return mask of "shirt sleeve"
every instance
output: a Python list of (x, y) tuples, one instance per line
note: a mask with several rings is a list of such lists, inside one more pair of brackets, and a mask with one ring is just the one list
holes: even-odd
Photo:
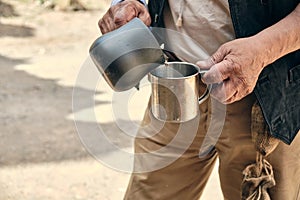
[[(120, 2), (124, 0), (112, 0), (111, 5), (111, 6), (115, 5)], [(145, 5), (146, 5), (146, 0), (138, 0)]]

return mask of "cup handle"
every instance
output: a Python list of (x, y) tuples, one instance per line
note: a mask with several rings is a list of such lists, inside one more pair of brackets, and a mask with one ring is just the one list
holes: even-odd
[[(203, 95), (200, 96), (198, 100), (199, 104), (199, 105), (203, 103), (209, 96), (212, 86), (211, 84), (208, 84), (205, 91)], [(208, 70), (203, 70), (199, 72), (201, 76), (202, 77), (207, 71)]]

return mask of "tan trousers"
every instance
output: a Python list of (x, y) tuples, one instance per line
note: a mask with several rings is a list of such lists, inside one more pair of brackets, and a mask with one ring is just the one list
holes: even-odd
[[(200, 198), (203, 190), (214, 166), (217, 157), (219, 157), (219, 175), (224, 199), (233, 200), (237, 200), (241, 199), (241, 185), (243, 176), (242, 172), (247, 165), (255, 162), (256, 154), (251, 138), (250, 126), (251, 110), (254, 100), (254, 95), (250, 95), (242, 100), (226, 107), (226, 115), (221, 134), (216, 144), (209, 149), (207, 153), (199, 157), (199, 151), (205, 137), (211, 119), (219, 117), (211, 115), (211, 105), (216, 105), (218, 110), (218, 103), (214, 100), (207, 101), (200, 106), (200, 115), (198, 131), (192, 143), (186, 151), (179, 158), (169, 165), (163, 168), (150, 172), (132, 174), (127, 191), (124, 199), (131, 200), (195, 200)], [(273, 167), (275, 176), (276, 184), (270, 191), (271, 200), (299, 200), (300, 180), (300, 136), (298, 135), (290, 146), (281, 142), (277, 148), (267, 159)], [(159, 126), (161, 122), (153, 118), (151, 112), (147, 111), (141, 129), (140, 127), (139, 135), (156, 134), (151, 137), (137, 138), (135, 141), (135, 153), (145, 153), (152, 152), (168, 145), (178, 130), (179, 124), (173, 123), (166, 123), (159, 133), (155, 134), (155, 127)], [(136, 159), (135, 164), (138, 169), (149, 166), (154, 166), (158, 160), (144, 159)], [(192, 120), (183, 124), (189, 127), (196, 122)], [(175, 151), (182, 147), (174, 145), (170, 148)], [(187, 128), (186, 134), (190, 134)], [(171, 152), (168, 156), (173, 156)]]

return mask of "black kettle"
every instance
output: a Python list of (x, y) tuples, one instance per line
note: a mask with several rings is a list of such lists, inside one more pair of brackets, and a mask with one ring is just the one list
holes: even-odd
[(116, 91), (124, 91), (132, 88), (138, 85), (141, 79), (151, 71), (165, 62), (165, 55), (158, 42), (148, 27), (138, 18), (135, 18), (121, 27), (111, 32), (107, 33), (96, 39), (90, 48), (89, 53), (94, 63), (112, 89)]

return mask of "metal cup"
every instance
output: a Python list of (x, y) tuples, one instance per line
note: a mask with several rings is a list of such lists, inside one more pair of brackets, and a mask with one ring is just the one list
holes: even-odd
[(152, 92), (151, 99), (151, 110), (154, 117), (162, 121), (171, 122), (183, 122), (188, 121), (195, 118), (199, 113), (199, 105), (203, 102), (208, 98), (211, 87), (211, 85), (206, 85), (206, 88), (202, 95), (199, 94), (201, 89), (200, 87), (201, 83), (201, 76), (206, 72), (201, 70), (195, 65), (190, 63), (182, 62), (169, 62), (164, 65), (160, 65), (160, 66), (153, 70), (148, 74), (148, 78), (151, 83), (151, 88)]

